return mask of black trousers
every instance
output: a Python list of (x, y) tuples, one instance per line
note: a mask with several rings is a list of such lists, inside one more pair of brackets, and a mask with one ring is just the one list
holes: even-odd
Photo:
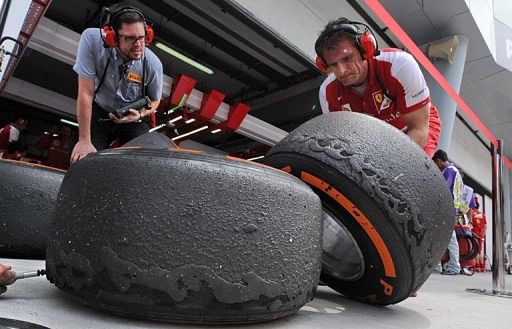
[(95, 103), (93, 103), (91, 121), (91, 139), (92, 143), (97, 150), (98, 151), (105, 149), (117, 138), (119, 139), (119, 144), (122, 145), (136, 137), (145, 133), (150, 129), (150, 122), (148, 116), (143, 118), (141, 122), (135, 122), (120, 124), (115, 123), (111, 120), (107, 121), (102, 121), (99, 119), (109, 119), (108, 112), (104, 110)]

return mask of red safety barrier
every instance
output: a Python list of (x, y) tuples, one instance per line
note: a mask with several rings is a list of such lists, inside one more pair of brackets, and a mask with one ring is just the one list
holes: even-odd
[(250, 109), (246, 104), (242, 103), (236, 103), (235, 105), (231, 106), (229, 111), (228, 118), (226, 122), (226, 128), (229, 130), (234, 131), (239, 128), (242, 122), (248, 113)]
[(204, 94), (202, 100), (200, 109), (198, 114), (199, 118), (200, 118), (206, 121), (209, 121), (214, 118), (215, 115), (223, 101), (226, 95), (216, 90), (210, 90), (208, 93)]
[[(482, 122), (467, 103), (463, 100), (444, 77), (430, 61), (427, 57), (387, 11), (378, 0), (364, 0), (365, 2), (370, 8), (383, 22), (404, 45), (408, 50), (458, 105), (462, 110), (495, 147), (498, 147), (498, 143), (496, 138)], [(504, 156), (504, 162), (507, 167), (512, 170), (512, 162), (508, 157)]]
[(197, 82), (196, 80), (188, 76), (183, 74), (179, 74), (177, 78), (174, 80), (171, 95), (169, 102), (173, 105), (178, 105), (182, 99), (183, 95), (187, 94), (187, 99), (190, 94), (194, 88)]

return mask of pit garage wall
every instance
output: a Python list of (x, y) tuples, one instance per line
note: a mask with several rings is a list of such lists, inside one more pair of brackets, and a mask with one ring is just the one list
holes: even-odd
[(490, 153), (487, 149), (468, 128), (464, 125), (460, 119), (456, 117), (455, 120), (449, 147), (448, 154), (450, 161), (463, 170), (486, 189), (490, 192), (492, 189), (492, 178), (491, 157)]
[[(460, 120), (456, 118), (454, 124), (449, 150), (449, 158), (455, 165), (463, 170), (486, 189), (490, 192), (484, 200), (484, 210), (487, 216), (488, 228), (487, 234), (489, 244), (492, 240), (492, 196), (490, 193), (492, 190), (492, 160), (490, 152)], [(503, 172), (504, 217), (505, 223), (505, 232), (512, 232), (511, 213), (511, 203), (510, 186), (512, 186), (512, 176), (505, 166)]]

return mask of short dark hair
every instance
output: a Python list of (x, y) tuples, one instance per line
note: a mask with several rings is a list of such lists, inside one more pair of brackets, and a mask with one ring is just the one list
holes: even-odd
[(109, 23), (112, 27), (116, 33), (120, 30), (123, 23), (131, 24), (134, 23), (141, 22), (145, 24), (145, 18), (141, 11), (137, 7), (130, 6), (124, 3), (120, 3), (111, 7), (110, 12)]
[[(315, 44), (315, 50), (318, 56), (325, 62), (323, 55), (323, 51), (328, 50), (335, 49), (339, 43), (344, 40), (350, 41), (357, 49), (362, 56), (363, 54), (363, 50), (357, 40), (357, 35), (360, 33), (357, 27), (351, 24), (353, 22), (348, 19), (344, 17), (342, 17), (335, 20), (329, 21), (320, 34)], [(354, 29), (353, 32), (348, 29), (340, 30), (340, 26), (344, 25), (353, 26)]]
[(434, 153), (434, 154), (432, 158), (434, 161), (439, 159), (440, 160), (445, 162), (448, 161), (448, 156), (446, 152), (440, 149)]

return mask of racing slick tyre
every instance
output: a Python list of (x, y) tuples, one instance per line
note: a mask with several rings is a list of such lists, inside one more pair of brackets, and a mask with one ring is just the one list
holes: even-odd
[(452, 198), (440, 171), (434, 163), (409, 137), (390, 125), (366, 115), (349, 112), (334, 112), (314, 118), (293, 131), (270, 150), (265, 157), (265, 163), (295, 175), (308, 184), (321, 198), (324, 211), (322, 270), (321, 280), (330, 287), (348, 297), (374, 304), (386, 305), (400, 302), (416, 291), (429, 276), (446, 248), (453, 229), (454, 213)]
[(177, 148), (178, 146), (170, 138), (163, 134), (158, 132), (148, 132), (137, 137), (122, 145), (123, 148), (134, 147), (142, 147), (148, 149)]
[(264, 321), (291, 314), (312, 299), (318, 283), (321, 268), (322, 212), (320, 199), (308, 186), (296, 178), (273, 168), (244, 160), (173, 148), (159, 149), (130, 148), (106, 150), (87, 157), (72, 166), (62, 184), (56, 208), (51, 240), (48, 246), (46, 266), (48, 279), (79, 302), (123, 315), (168, 321), (218, 323)]
[(51, 219), (59, 188), (64, 177), (65, 171), (45, 166), (16, 161), (1, 159), (0, 164), (0, 181), (2, 185), (0, 192), (0, 257), (44, 259)]

